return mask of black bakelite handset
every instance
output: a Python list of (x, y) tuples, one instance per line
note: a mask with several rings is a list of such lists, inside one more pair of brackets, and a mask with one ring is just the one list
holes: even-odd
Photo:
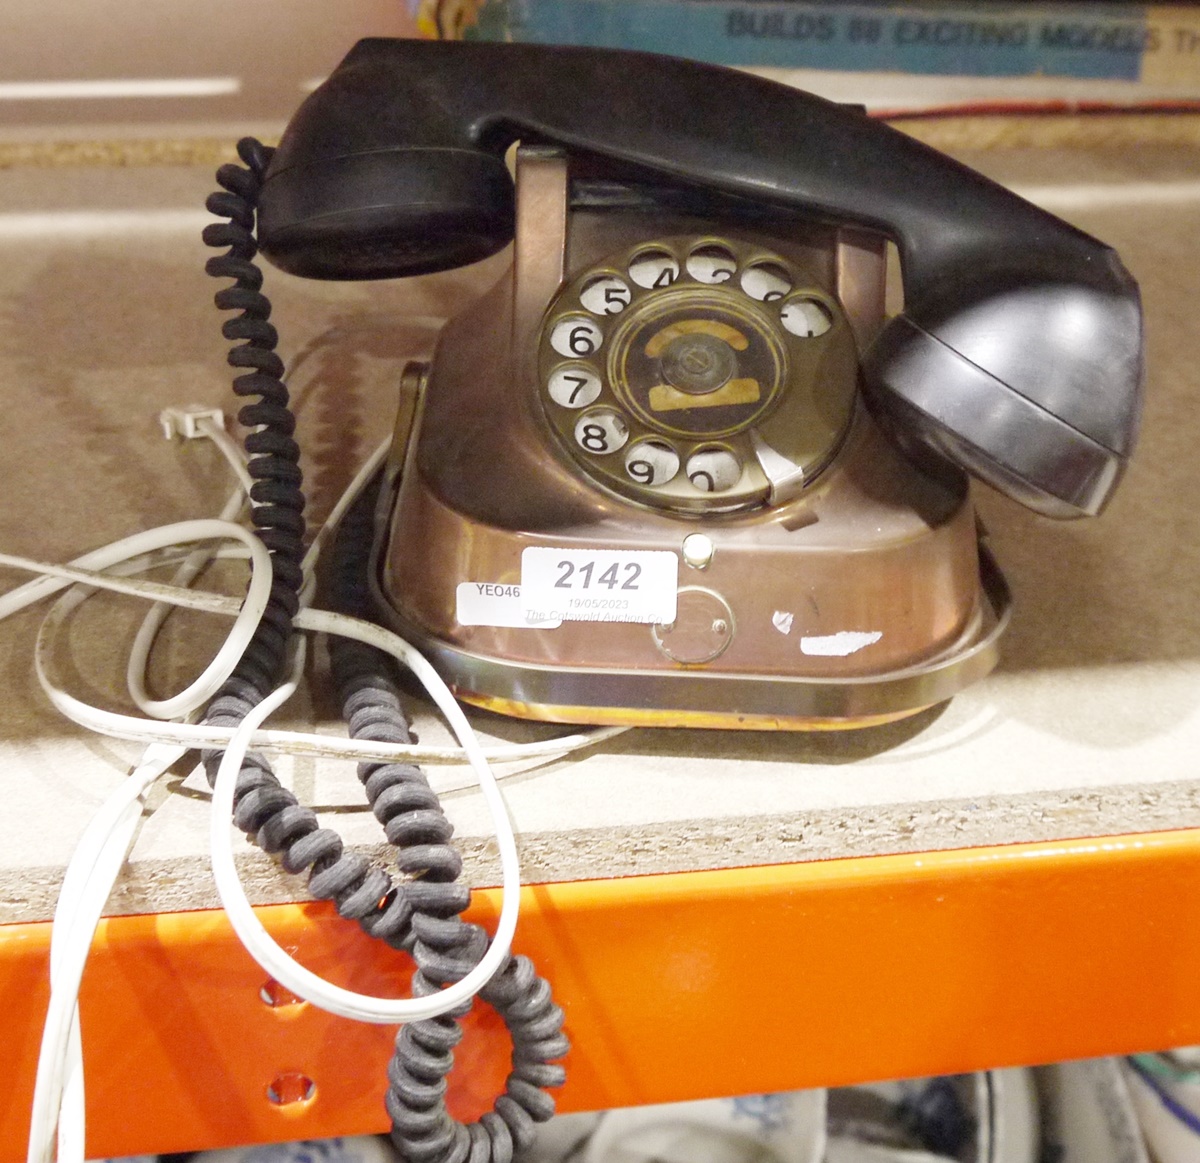
[(861, 113), (776, 83), (714, 66), (648, 54), (570, 47), (376, 39), (361, 41), (295, 115), (266, 173), (259, 206), (260, 249), (274, 264), (299, 275), (337, 279), (385, 278), (445, 269), (481, 259), (505, 246), (513, 234), (513, 192), (504, 152), (516, 140), (550, 142), (650, 172), (663, 180), (882, 232), (895, 241), (901, 260), (905, 309), (884, 328), (864, 360), (865, 392), (876, 418), (908, 449), (935, 449), (1017, 500), (1046, 515), (1067, 517), (1099, 513), (1117, 484), (1136, 438), (1141, 399), (1142, 327), (1138, 288), (1112, 249), (949, 158)]

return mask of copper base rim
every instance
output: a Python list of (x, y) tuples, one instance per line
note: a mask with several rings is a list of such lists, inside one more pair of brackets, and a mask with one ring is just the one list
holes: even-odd
[(991, 672), (1000, 657), (998, 643), (1011, 617), (1011, 592), (994, 558), (981, 542), (978, 614), (951, 647), (932, 659), (888, 673), (836, 679), (789, 675), (746, 675), (685, 668), (674, 671), (596, 669), (535, 665), (473, 654), (423, 634), (385, 601), (376, 578), (375, 595), (387, 623), (424, 653), (458, 697), (469, 704), (517, 718), (577, 724), (731, 729), (832, 730), (877, 726), (911, 716), (947, 700)]

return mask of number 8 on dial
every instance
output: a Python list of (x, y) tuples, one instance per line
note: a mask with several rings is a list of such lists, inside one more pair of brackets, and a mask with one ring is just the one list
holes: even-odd
[(576, 442), (584, 451), (597, 455), (604, 455), (618, 450), (625, 445), (629, 434), (628, 427), (623, 417), (616, 412), (608, 409), (602, 409), (587, 413), (576, 422), (574, 432)]

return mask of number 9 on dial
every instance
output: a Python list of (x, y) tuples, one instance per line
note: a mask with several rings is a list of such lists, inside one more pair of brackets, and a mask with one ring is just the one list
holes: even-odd
[(626, 453), (624, 462), (626, 474), (632, 481), (645, 486), (660, 486), (670, 481), (678, 472), (680, 461), (675, 451), (665, 444), (654, 441), (639, 441), (631, 446)]

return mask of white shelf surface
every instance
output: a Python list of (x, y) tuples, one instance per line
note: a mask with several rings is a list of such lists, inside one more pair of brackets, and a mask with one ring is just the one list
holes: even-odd
[[(1200, 826), (1200, 417), (1195, 348), (1200, 222), (1195, 148), (1102, 153), (994, 152), (963, 159), (1026, 191), (1119, 249), (1142, 286), (1148, 323), (1147, 405), (1141, 444), (1119, 495), (1100, 520), (1063, 525), (1039, 518), (980, 488), (977, 501), (1017, 600), (999, 671), (949, 704), (892, 726), (849, 733), (798, 734), (638, 730), (574, 757), (510, 772), (504, 781), (529, 882), (682, 871)], [(204, 169), (17, 169), (0, 172), (0, 372), (5, 473), (0, 502), (0, 549), (56, 561), (153, 524), (216, 513), (228, 487), (218, 455), (207, 445), (173, 446), (156, 434), (159, 409), (193, 401), (233, 409), (199, 229), (211, 177)], [(394, 383), (405, 360), (428, 352), (439, 323), (502, 270), (502, 258), (479, 269), (390, 284), (318, 284), (267, 272), (298, 408), (307, 482), (317, 521), (370, 447), (387, 434)], [(64, 865), (87, 819), (125, 775), (138, 746), (85, 736), (51, 710), (32, 677), (37, 611), (0, 626), (0, 779), (9, 839), (0, 852), (0, 924), (49, 918)], [(153, 792), (130, 865), (109, 905), (112, 914), (215, 906), (206, 855), (207, 795), (201, 778), (182, 769)], [(64, 669), (78, 689), (121, 709), (124, 650), (142, 611), (127, 599), (96, 597), (73, 630)], [(385, 857), (381, 830), (368, 812), (351, 764), (283, 762), (280, 775), (355, 847)], [(487, 817), (465, 768), (434, 768), (474, 885), (496, 883)], [(187, 615), (157, 677), (176, 690), (217, 631)], [(268, 858), (244, 845), (244, 873), (253, 901), (303, 899), (303, 881), (278, 872)], [(334, 731), (334, 708), (318, 682), (314, 701), (298, 703), (283, 719)], [(477, 715), (485, 732), (503, 741), (549, 736), (561, 729)], [(421, 710), (421, 739), (435, 743), (445, 732)], [(5, 588), (24, 578), (0, 571)]]

